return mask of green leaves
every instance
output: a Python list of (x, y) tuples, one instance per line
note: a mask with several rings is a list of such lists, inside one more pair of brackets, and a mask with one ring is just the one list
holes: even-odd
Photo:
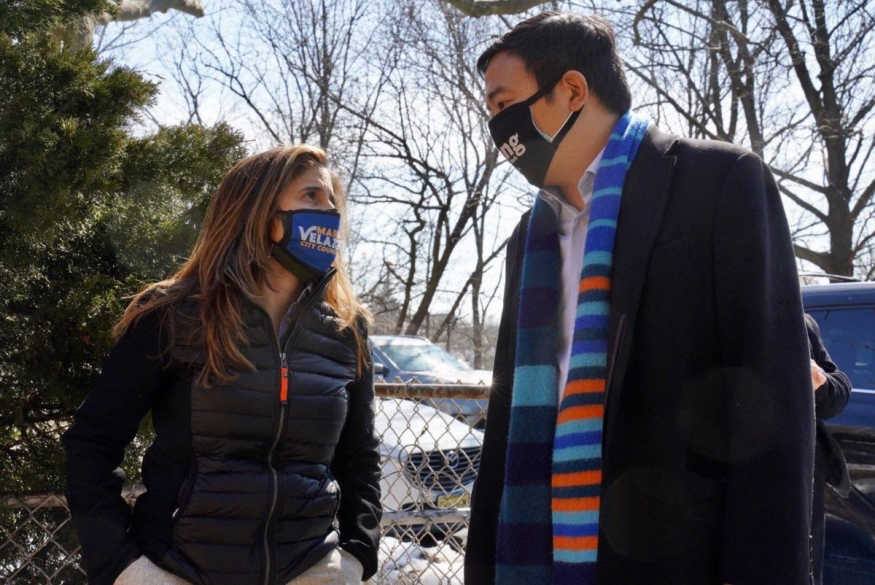
[[(72, 413), (92, 386), (112, 342), (109, 331), (125, 307), (128, 297), (148, 282), (165, 278), (185, 259), (194, 242), (208, 199), (227, 170), (245, 154), (241, 136), (227, 125), (167, 127), (148, 137), (133, 137), (127, 128), (158, 90), (134, 72), (99, 60), (91, 50), (64, 51), (54, 31), (87, 10), (107, 7), (105, 2), (43, 2), (8, 2), (0, 5), (0, 232), (0, 470), (0, 491), (58, 490), (62, 482), (62, 455), (58, 439)], [(140, 439), (126, 466), (129, 471), (137, 469), (136, 456), (146, 444)]]
[(128, 141), (124, 126), (154, 95), (156, 88), (132, 72), (124, 69), (109, 70), (109, 64), (97, 62), (92, 51), (58, 52), (46, 35), (28, 37), (17, 44), (0, 35), (0, 76), (11, 91), (0, 92), (0, 168), (6, 171), (0, 175), (0, 207), (12, 230), (22, 233), (51, 231), (55, 212), (75, 213), (79, 197), (90, 199), (112, 189), (120, 182), (119, 171)]
[(210, 196), (227, 170), (244, 155), (241, 136), (226, 125), (221, 124), (211, 129), (192, 125), (162, 129), (153, 136), (130, 142), (122, 169), (123, 187), (103, 209), (103, 216), (119, 262), (129, 271), (149, 281), (164, 279), (182, 263), (193, 246)]
[(7, 0), (0, 4), (0, 35), (5, 35), (17, 39), (29, 33), (50, 31), (55, 27), (68, 23), (76, 18), (88, 13), (112, 12), (116, 9), (114, 3), (107, 0)]

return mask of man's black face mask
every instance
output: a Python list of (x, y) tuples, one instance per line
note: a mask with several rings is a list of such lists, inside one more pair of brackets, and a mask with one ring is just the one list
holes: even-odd
[(528, 99), (512, 105), (495, 115), (489, 122), (489, 129), (495, 143), (510, 163), (520, 171), (531, 184), (539, 188), (543, 187), (546, 173), (558, 147), (578, 117), (583, 108), (571, 113), (557, 133), (552, 137), (546, 136), (534, 123), (530, 106), (537, 101), (558, 84), (558, 80), (553, 83), (540, 89)]

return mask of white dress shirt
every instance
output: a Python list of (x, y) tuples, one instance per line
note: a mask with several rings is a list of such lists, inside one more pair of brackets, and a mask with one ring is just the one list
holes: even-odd
[(559, 331), (557, 332), (558, 398), (561, 403), (567, 379), (574, 325), (576, 316), (580, 275), (584, 257), (589, 214), (595, 177), (604, 150), (594, 158), (577, 185), (583, 201), (583, 209), (579, 210), (567, 202), (562, 195), (542, 189), (538, 194), (556, 213), (562, 271), (562, 277), (559, 304)]

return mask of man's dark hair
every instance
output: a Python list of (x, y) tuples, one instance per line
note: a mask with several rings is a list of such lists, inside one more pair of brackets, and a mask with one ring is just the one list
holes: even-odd
[(484, 74), (491, 59), (499, 52), (507, 51), (520, 57), (525, 63), (528, 70), (534, 74), (539, 88), (555, 83), (566, 71), (576, 70), (583, 74), (590, 88), (604, 105), (615, 113), (622, 114), (631, 107), (631, 97), (619, 56), (616, 51), (613, 31), (608, 21), (596, 16), (589, 16), (566, 12), (546, 11), (521, 22), (486, 49), (477, 60), (477, 69)]

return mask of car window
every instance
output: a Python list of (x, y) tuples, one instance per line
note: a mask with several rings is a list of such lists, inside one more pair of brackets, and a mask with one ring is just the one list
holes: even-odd
[(414, 345), (386, 344), (379, 347), (401, 370), (412, 371), (468, 370), (472, 369), (468, 365), (453, 356), (437, 345), (418, 344)]
[(376, 365), (378, 364), (380, 365), (387, 366), (384, 359), (383, 358), (378, 351), (371, 351), (373, 363)]
[(850, 377), (854, 387), (864, 389), (875, 389), (875, 307), (858, 307), (854, 308), (821, 309), (808, 311), (818, 323), (824, 344), (837, 366)]

